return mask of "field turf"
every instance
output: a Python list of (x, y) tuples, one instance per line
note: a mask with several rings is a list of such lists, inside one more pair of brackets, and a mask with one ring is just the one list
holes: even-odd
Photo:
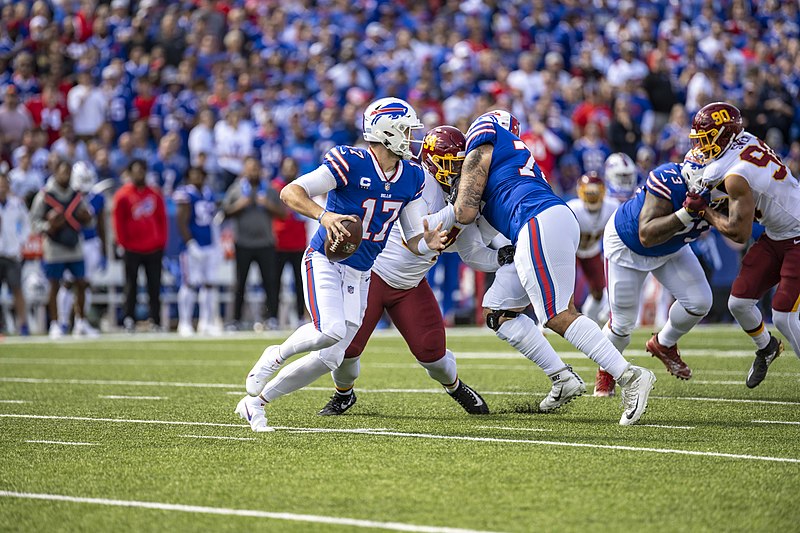
[[(187, 341), (168, 336), (104, 338), (91, 343), (4, 340), (0, 348), (0, 531), (457, 531), (798, 531), (800, 512), (795, 505), (800, 484), (800, 361), (789, 351), (777, 360), (763, 385), (750, 391), (743, 384), (752, 356), (752, 343), (739, 329), (716, 327), (695, 330), (680, 343), (685, 359), (695, 372), (686, 383), (669, 376), (659, 362), (643, 353), (646, 331), (637, 332), (629, 352), (631, 361), (655, 369), (658, 381), (642, 426), (619, 427), (620, 399), (581, 398), (552, 415), (536, 414), (533, 409), (549, 388), (549, 379), (498, 339), (478, 329), (450, 331), (449, 346), (459, 357), (460, 377), (484, 394), (494, 414), (470, 418), (417, 366), (401, 339), (392, 333), (373, 338), (363, 359), (357, 404), (341, 418), (316, 416), (332, 391), (329, 377), (272, 405), (267, 415), (275, 433), (254, 434), (232, 411), (242, 394), (245, 374), (270, 339), (252, 336)], [(558, 338), (552, 342), (591, 387), (596, 366)]]

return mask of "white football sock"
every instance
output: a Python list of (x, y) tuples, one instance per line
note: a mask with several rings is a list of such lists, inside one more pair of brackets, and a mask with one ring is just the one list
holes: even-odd
[(604, 336), (599, 327), (590, 318), (580, 315), (565, 331), (564, 338), (579, 350), (585, 354), (602, 368), (609, 373), (618, 381), (620, 377), (630, 365), (608, 338)]
[(669, 309), (669, 317), (665, 325), (659, 333), (657, 337), (660, 344), (665, 347), (671, 347), (677, 344), (678, 340), (692, 329), (702, 319), (704, 315), (696, 315), (690, 313), (676, 300)]
[(322, 376), (330, 372), (328, 366), (319, 358), (317, 353), (312, 352), (293, 362), (282, 368), (274, 378), (268, 382), (260, 397), (267, 402), (271, 402), (280, 397), (300, 389), (312, 383)]
[(212, 325), (215, 323), (216, 313), (216, 309), (217, 292), (215, 288), (203, 286), (199, 291), (199, 322), (206, 325)]
[(746, 299), (730, 296), (728, 302), (728, 308), (741, 327), (752, 339), (758, 349), (764, 349), (769, 343), (770, 335), (763, 323), (762, 314), (758, 308), (756, 299)]
[(545, 338), (531, 318), (522, 314), (515, 318), (503, 322), (496, 332), (497, 336), (508, 343), (537, 365), (548, 375), (552, 374), (562, 369), (566, 366)]
[(430, 362), (419, 362), (431, 378), (442, 384), (448, 392), (453, 392), (458, 386), (458, 377), (456, 359), (454, 354), (447, 348), (444, 356), (436, 361)]
[(195, 303), (195, 290), (189, 286), (181, 285), (178, 291), (177, 299), (179, 318), (179, 322), (183, 324), (192, 324), (193, 314)]
[(55, 317), (60, 324), (69, 324), (72, 315), (74, 303), (74, 294), (72, 290), (61, 286), (57, 294), (57, 307), (58, 317)]
[(773, 309), (772, 315), (774, 324), (779, 331), (784, 335), (798, 358), (800, 358), (800, 313), (796, 311), (794, 312), (780, 312)]
[(340, 366), (331, 372), (334, 383), (336, 388), (339, 393), (347, 394), (351, 393), (355, 382), (359, 375), (360, 371), (360, 357), (355, 357), (353, 358), (345, 358)]
[(600, 325), (600, 316), (604, 307), (605, 296), (601, 299), (595, 299), (590, 293), (587, 297), (581, 309), (581, 313), (587, 316)]
[(612, 330), (607, 323), (603, 328), (602, 331), (605, 336), (615, 347), (622, 354), (631, 341), (631, 335), (620, 335)]
[(340, 339), (329, 336), (317, 330), (312, 322), (301, 326), (280, 345), (279, 350), (279, 356), (283, 361), (299, 353), (321, 350), (335, 345)]
[(92, 302), (92, 290), (89, 285), (85, 290), (83, 316), (85, 317), (88, 315), (91, 308)]

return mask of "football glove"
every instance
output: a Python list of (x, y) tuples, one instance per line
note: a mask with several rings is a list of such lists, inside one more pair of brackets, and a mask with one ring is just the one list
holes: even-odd
[(497, 260), (499, 265), (502, 266), (514, 263), (515, 246), (511, 245), (507, 245), (500, 248), (497, 252)]
[(683, 203), (683, 208), (691, 215), (696, 218), (702, 218), (706, 209), (709, 207), (705, 198), (696, 192), (688, 192)]

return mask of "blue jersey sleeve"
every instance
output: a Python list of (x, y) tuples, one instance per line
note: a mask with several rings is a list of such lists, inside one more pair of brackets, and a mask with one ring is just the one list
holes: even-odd
[(418, 164), (414, 162), (409, 161), (405, 161), (404, 164), (409, 164), (417, 171), (416, 175), (418, 179), (418, 182), (416, 186), (416, 191), (410, 201), (414, 201), (422, 196), (425, 185), (425, 172), (422, 167)]
[(466, 151), (468, 152), (475, 148), (484, 144), (495, 144), (497, 136), (496, 127), (498, 126), (495, 122), (488, 120), (474, 123), (467, 133), (467, 140)]
[(338, 188), (347, 186), (349, 182), (350, 162), (347, 160), (349, 155), (357, 150), (346, 146), (336, 146), (327, 152), (323, 157), (323, 164), (330, 170), (334, 177)]
[(191, 196), (188, 191), (185, 187), (179, 187), (173, 194), (173, 201), (177, 204), (186, 204), (191, 203)]
[(653, 172), (651, 171), (645, 184), (645, 188), (647, 192), (659, 198), (669, 201), (671, 201), (671, 192), (663, 177), (659, 177)]
[(658, 197), (671, 202), (680, 201), (677, 203), (682, 203), (684, 197), (687, 189), (680, 170), (680, 165), (673, 163), (667, 163), (656, 168), (649, 174), (645, 184), (645, 189), (650, 193)]

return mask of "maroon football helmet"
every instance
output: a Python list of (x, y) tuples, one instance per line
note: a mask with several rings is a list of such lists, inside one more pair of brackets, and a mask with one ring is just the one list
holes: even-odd
[(580, 177), (577, 186), (577, 192), (578, 196), (584, 203), (589, 211), (596, 211), (601, 208), (606, 191), (606, 187), (604, 182), (596, 172), (588, 172)]
[(450, 193), (453, 182), (460, 174), (462, 165), (465, 158), (466, 140), (462, 132), (453, 126), (444, 125), (433, 128), (426, 133), (420, 155), (420, 161), (424, 166), (438, 182), (446, 194)]
[(689, 136), (692, 141), (693, 148), (703, 154), (707, 163), (721, 156), (743, 130), (743, 125), (740, 111), (733, 105), (722, 102), (715, 102), (706, 105), (698, 111), (692, 122), (692, 128)]

